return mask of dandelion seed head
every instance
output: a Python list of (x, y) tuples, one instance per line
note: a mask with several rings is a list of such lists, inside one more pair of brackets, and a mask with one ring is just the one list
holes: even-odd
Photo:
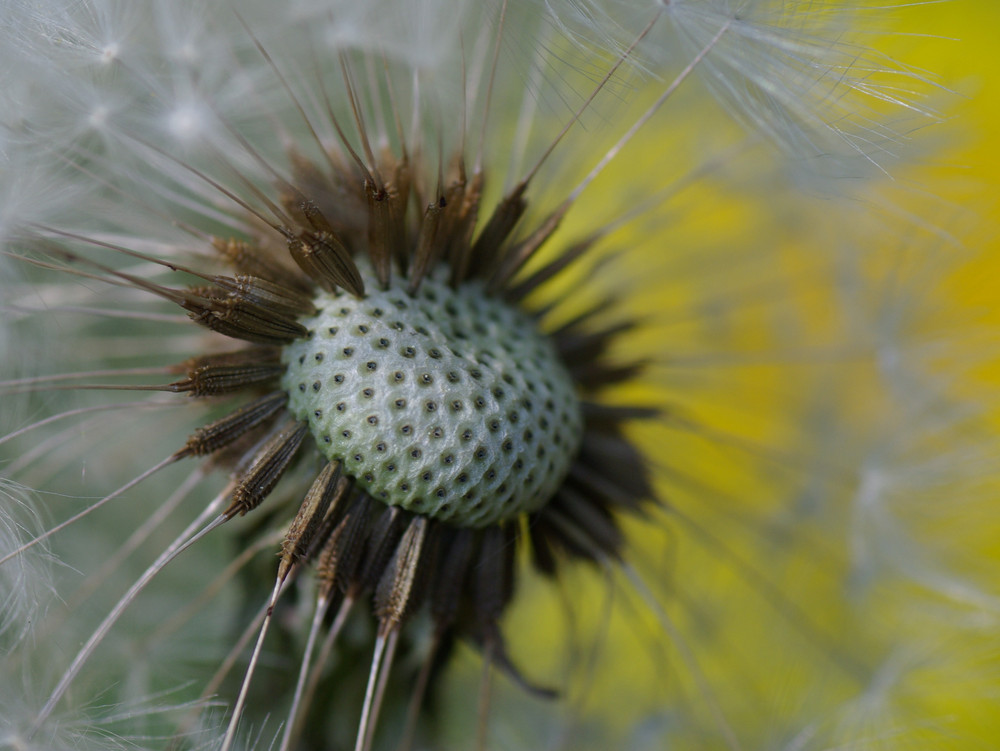
[[(213, 729), (204, 746), (278, 745), (284, 727), (306, 747), (370, 744), (358, 719), (387, 685), (374, 745), (389, 742), (424, 674), (443, 721), (419, 729), (429, 747), (470, 745), (477, 691), (502, 721), (489, 724), (490, 747), (735, 747), (814, 748), (890, 735), (915, 714), (892, 706), (915, 679), (891, 659), (896, 637), (922, 656), (945, 651), (925, 637), (959, 607), (965, 628), (995, 623), (992, 590), (977, 577), (954, 576), (955, 550), (926, 555), (943, 492), (979, 454), (961, 441), (946, 459), (939, 450), (966, 429), (968, 414), (952, 410), (911, 310), (884, 301), (892, 274), (866, 265), (867, 250), (896, 269), (887, 234), (833, 200), (818, 211), (787, 182), (788, 162), (760, 143), (777, 144), (829, 196), (828, 176), (870, 177), (900, 139), (888, 105), (922, 116), (909, 97), (928, 82), (857, 44), (843, 4), (747, 1), (443, 3), (246, 2), (238, 13), (169, 0), (140, 3), (21, 3), (0, 52), (18, 84), (0, 88), (0, 153), (11, 167), (0, 181), (0, 231), (28, 270), (3, 292), (17, 354), (43, 348), (50, 361), (4, 377), (2, 398), (20, 396), (2, 459), (22, 483), (67, 491), (57, 519), (98, 498), (94, 515), (52, 536), (87, 579), (70, 581), (69, 610), (36, 651), (19, 645), (13, 658), (44, 668), (29, 699), (9, 706), (26, 721), (8, 734), (23, 745), (72, 746), (72, 717), (122, 721), (121, 745), (168, 746), (167, 735), (229, 721), (225, 740)], [(194, 675), (189, 697), (206, 688), (227, 707), (197, 706), (151, 724), (118, 695), (170, 706), (162, 684)], [(118, 614), (120, 592), (143, 581), (150, 564), (156, 575), (80, 663), (48, 643), (86, 644), (94, 623)], [(150, 562), (187, 538), (173, 536), (209, 508), (227, 522), (163, 567)], [(560, 684), (559, 705), (508, 688), (537, 682)], [(316, 657), (344, 607), (335, 664)], [(169, 465), (117, 497), (113, 492), (166, 455)], [(210, 677), (230, 651), (237, 677)], [(395, 305), (402, 330), (375, 331)], [(483, 490), (511, 513), (476, 505)], [(489, 393), (467, 390), (478, 368)], [(928, 600), (941, 607), (934, 618), (916, 618)], [(453, 211), (436, 237), (436, 211)]]

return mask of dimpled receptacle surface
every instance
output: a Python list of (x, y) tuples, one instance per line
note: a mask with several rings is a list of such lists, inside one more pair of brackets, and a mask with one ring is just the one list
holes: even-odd
[(487, 293), (479, 283), (467, 283), (455, 289), (446, 283), (448, 269), (441, 267), (411, 295), (398, 277), (383, 291), (369, 271), (363, 270), (368, 294), (362, 300), (345, 293), (320, 293), (314, 301), (319, 313), (301, 321), (312, 335), (287, 347), (283, 356), (287, 369), (283, 380), (293, 414), (308, 423), (321, 452), (329, 459), (342, 460), (346, 470), (375, 499), (460, 526), (480, 527), (542, 507), (564, 479), (582, 438), (582, 416), (574, 385), (547, 338), (539, 334), (529, 317)]

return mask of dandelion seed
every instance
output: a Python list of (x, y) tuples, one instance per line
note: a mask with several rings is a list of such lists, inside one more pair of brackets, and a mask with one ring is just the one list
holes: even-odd
[[(668, 2), (613, 9), (589, 2), (470, 4), (248, 4), (237, 13), (163, 1), (139, 6), (94, 2), (13, 7), (0, 58), (41, 93), (26, 97), (20, 83), (0, 95), (11, 179), (2, 184), (4, 257), (23, 276), (3, 302), (14, 330), (37, 321), (41, 373), (5, 375), (0, 392), (41, 414), (3, 426), (17, 480), (50, 494), (97, 495), (36, 532), (5, 536), (0, 572), (16, 586), (46, 545), (84, 548), (111, 562), (80, 586), (71, 611), (38, 626), (60, 644), (48, 663), (17, 643), (4, 660), (31, 679), (27, 698), (2, 705), (22, 718), (1, 728), (15, 748), (70, 746), (78, 715), (120, 745), (311, 748), (540, 747), (545, 731), (517, 738), (519, 712), (572, 713), (551, 748), (581, 745), (603, 675), (594, 658), (553, 666), (552, 632), (582, 630), (623, 658), (629, 720), (587, 739), (592, 748), (641, 743), (644, 731), (681, 747), (751, 748), (833, 741), (759, 687), (761, 665), (727, 641), (750, 634), (731, 615), (743, 608), (820, 665), (813, 681), (782, 659), (783, 674), (829, 708), (872, 693), (883, 654), (852, 637), (875, 638), (835, 593), (844, 580), (843, 539), (811, 555), (817, 522), (841, 512), (829, 498), (880, 470), (879, 455), (845, 456), (836, 430), (820, 428), (833, 382), (872, 352), (845, 324), (801, 320), (811, 307), (843, 293), (819, 247), (787, 257), (781, 242), (756, 248), (736, 234), (674, 253), (635, 251), (675, 211), (720, 214), (717, 186), (742, 173), (780, 194), (780, 159), (760, 145), (764, 135), (805, 162), (823, 161), (856, 175), (855, 160), (885, 168), (896, 132), (876, 110), (887, 103), (924, 116), (909, 91), (926, 81), (841, 38), (845, 26), (826, 4)], [(594, 587), (574, 591), (583, 569), (604, 576), (635, 632), (605, 612), (593, 624)], [(888, 487), (857, 484), (855, 546), (864, 549)], [(151, 696), (187, 684), (158, 711), (114, 707), (117, 681), (123, 696)], [(996, 606), (988, 592), (925, 576), (950, 599), (960, 590), (987, 613)], [(719, 121), (702, 81), (751, 128), (748, 136)], [(160, 418), (124, 406), (123, 392), (148, 392)], [(660, 558), (667, 550), (702, 572), (688, 581)], [(813, 588), (834, 603), (815, 612), (794, 599)], [(564, 610), (539, 593), (545, 581), (563, 586)], [(791, 568), (803, 561), (821, 570), (803, 585)], [(774, 547), (771, 570), (759, 570), (760, 548)], [(40, 206), (40, 183), (65, 186)], [(100, 590), (110, 603), (91, 612), (88, 594)], [(677, 146), (664, 150), (665, 130), (676, 122)], [(716, 382), (735, 363), (751, 374)], [(480, 663), (462, 679), (470, 647)], [(134, 552), (138, 574), (119, 579)], [(25, 616), (0, 620), (0, 637)]]

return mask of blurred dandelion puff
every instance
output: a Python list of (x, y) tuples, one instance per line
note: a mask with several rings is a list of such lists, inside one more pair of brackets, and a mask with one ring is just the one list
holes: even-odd
[[(841, 588), (853, 580), (847, 530), (815, 547), (816, 528), (849, 527), (836, 500), (873, 458), (844, 452), (859, 437), (829, 413), (882, 403), (837, 380), (872, 353), (851, 322), (816, 313), (864, 278), (866, 260), (817, 239), (799, 253), (792, 164), (818, 194), (844, 192), (834, 177), (876, 177), (902, 155), (908, 121), (934, 118), (919, 102), (930, 81), (851, 40), (852, 23), (876, 6), (756, 1), (442, 3), (241, 3), (239, 11), (171, 0), (4, 3), (0, 230), (5, 246), (2, 472), (43, 497), (45, 528), (26, 533), (15, 512), (28, 496), (7, 493), (0, 524), (4, 662), (0, 743), (15, 748), (577, 748), (581, 747), (804, 748), (839, 737), (804, 718), (870, 695), (886, 655)], [(76, 584), (47, 609), (52, 550)], [(786, 655), (757, 660), (752, 647), (771, 634), (787, 640)], [(760, 201), (768, 212), (740, 213), (740, 201)]]

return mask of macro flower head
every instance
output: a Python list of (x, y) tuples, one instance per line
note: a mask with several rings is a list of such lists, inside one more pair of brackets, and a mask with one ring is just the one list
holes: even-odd
[(927, 225), (893, 218), (882, 180), (905, 169), (909, 134), (933, 120), (931, 76), (877, 51), (881, 4), (710, 0), (648, 2), (314, 2), (215, 4), (93, 1), (3, 4), (0, 229), (4, 245), (1, 579), (5, 584), (0, 742), (14, 748), (814, 748), (923, 741), (955, 730), (925, 686), (960, 670), (942, 639), (977, 642), (999, 603), (945, 544), (926, 554), (927, 516), (945, 493), (970, 493), (980, 452), (978, 412), (940, 383), (947, 346), (929, 353), (923, 343), (938, 340)]

